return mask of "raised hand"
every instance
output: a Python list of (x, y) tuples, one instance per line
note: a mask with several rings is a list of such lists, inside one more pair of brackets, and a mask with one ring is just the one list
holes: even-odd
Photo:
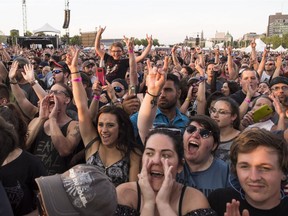
[(22, 75), (24, 79), (30, 83), (34, 81), (35, 81), (34, 67), (33, 65), (29, 63), (29, 64), (24, 65), (24, 71), (26, 72), (21, 72)]
[(148, 36), (148, 34), (146, 34), (146, 38), (148, 42), (149, 43), (147, 44), (152, 46), (153, 44), (153, 40), (152, 35)]
[(162, 89), (163, 85), (164, 86), (166, 79), (166, 73), (168, 69), (168, 60), (169, 60), (168, 56), (166, 56), (164, 62), (164, 64), (162, 68), (152, 67), (149, 58), (147, 61), (148, 74), (146, 78), (146, 85), (148, 89), (150, 94), (157, 95), (159, 94)]
[(128, 38), (124, 36), (123, 42), (124, 41), (127, 47), (128, 51), (130, 50), (134, 50), (134, 38), (133, 37), (129, 38)]
[(10, 80), (16, 78), (18, 67), (18, 63), (19, 65), (18, 61), (13, 61), (13, 62), (10, 69), (9, 74), (10, 75), (8, 75)]
[(224, 216), (248, 216), (250, 215), (248, 210), (243, 210), (242, 215), (239, 210), (240, 202), (235, 200), (236, 199), (232, 199), (232, 201), (230, 204), (229, 201), (226, 205), (226, 213), (225, 211)]
[(97, 32), (97, 34), (98, 34), (102, 35), (106, 28), (106, 25), (103, 29), (100, 25)]
[(70, 48), (69, 46), (69, 51), (66, 58), (66, 62), (68, 66), (72, 73), (75, 68), (77, 71), (78, 65), (78, 59), (80, 51), (80, 49), (79, 48), (75, 46), (71, 46)]
[(171, 194), (174, 182), (175, 182), (175, 178), (174, 180), (171, 171), (173, 168), (173, 166), (169, 166), (168, 161), (168, 159), (162, 158), (161, 157), (161, 162), (164, 169), (164, 180), (160, 189), (157, 195), (156, 200), (157, 206), (163, 204), (169, 204)]
[[(49, 119), (53, 119), (52, 118), (56, 119), (59, 112), (59, 103), (58, 99), (55, 94), (53, 95), (54, 99), (54, 106), (52, 110), (49, 115)], [(50, 97), (52, 97), (51, 94)]]
[(48, 95), (46, 95), (40, 102), (39, 114), (39, 118), (41, 118), (47, 120), (49, 117), (49, 112), (50, 96)]
[(139, 187), (140, 186), (144, 201), (144, 203), (151, 202), (151, 203), (155, 203), (155, 193), (152, 188), (150, 184), (148, 171), (151, 168), (153, 161), (148, 159), (144, 161), (140, 174), (138, 174), (139, 183)]

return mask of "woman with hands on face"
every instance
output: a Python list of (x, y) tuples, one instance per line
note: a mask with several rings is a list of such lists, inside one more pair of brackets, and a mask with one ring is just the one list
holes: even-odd
[(160, 128), (156, 128), (150, 131), (146, 139), (144, 153), (142, 159), (142, 170), (138, 176), (139, 180), (138, 182), (132, 182), (121, 184), (116, 188), (118, 200), (118, 206), (116, 211), (116, 215), (157, 215), (200, 215), (216, 215), (214, 211), (210, 209), (207, 200), (201, 192), (191, 187), (187, 187), (175, 181), (176, 174), (182, 167), (183, 149), (181, 132), (175, 128), (162, 127)]

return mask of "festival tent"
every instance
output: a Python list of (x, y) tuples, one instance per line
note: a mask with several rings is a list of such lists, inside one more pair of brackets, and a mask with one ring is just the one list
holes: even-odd
[(285, 52), (286, 50), (281, 44), (279, 47), (272, 51), (279, 52)]
[[(259, 38), (255, 40), (256, 46), (256, 51), (259, 52), (263, 52), (266, 46), (266, 44)], [(251, 52), (252, 49), (250, 44), (249, 46), (245, 48), (245, 52)]]
[(60, 30), (58, 30), (53, 27), (47, 23), (45, 25), (40, 28), (33, 31), (34, 33), (35, 34), (43, 32), (51, 32), (55, 33), (60, 34)]

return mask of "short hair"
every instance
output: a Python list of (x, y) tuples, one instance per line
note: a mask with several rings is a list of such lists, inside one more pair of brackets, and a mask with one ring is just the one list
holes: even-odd
[(117, 47), (121, 48), (122, 52), (124, 50), (123, 45), (121, 42), (115, 42), (111, 44), (110, 49), (110, 51), (113, 47)]
[(218, 91), (216, 91), (214, 92), (207, 97), (206, 103), (205, 110), (205, 115), (209, 116), (209, 109), (211, 105), (212, 102), (217, 100), (218, 99), (225, 96), (222, 92)]
[[(150, 131), (147, 136), (144, 143), (144, 146), (146, 146), (146, 144), (150, 137), (155, 134), (160, 134), (165, 135), (171, 139), (175, 150), (177, 154), (179, 160), (179, 164), (182, 163), (182, 159), (184, 158), (183, 139), (183, 137), (180, 129), (173, 127), (161, 126), (159, 126), (151, 130)], [(157, 143), (154, 144), (157, 145)]]
[(246, 68), (241, 72), (240, 77), (242, 80), (243, 73), (246, 71), (250, 71), (254, 72), (258, 80), (260, 80), (260, 77), (258, 73), (257, 74), (257, 70), (256, 72), (255, 70), (248, 67), (249, 68)]
[(64, 87), (67, 93), (67, 95), (71, 100), (71, 102), (73, 98), (73, 94), (71, 88), (67, 85), (63, 83), (54, 83), (53, 87), (55, 85), (59, 85), (63, 87), (63, 89)]
[(173, 81), (174, 85), (177, 91), (178, 90), (180, 89), (180, 81), (178, 77), (176, 75), (172, 74), (167, 74), (167, 82), (168, 80)]
[(196, 122), (201, 125), (206, 129), (207, 129), (212, 132), (212, 135), (214, 139), (214, 143), (216, 143), (216, 147), (213, 151), (212, 153), (214, 153), (217, 149), (220, 143), (220, 129), (217, 123), (211, 118), (205, 115), (196, 115), (189, 118), (189, 122), (188, 125), (192, 124), (190, 123), (192, 122)]
[(236, 174), (236, 167), (238, 159), (238, 153), (249, 153), (255, 150), (256, 148), (261, 146), (271, 148), (277, 152), (278, 158), (278, 164), (283, 173), (287, 174), (288, 170), (288, 152), (287, 143), (281, 138), (277, 136), (271, 132), (264, 129), (256, 128), (251, 128), (253, 129), (243, 131), (233, 142), (230, 149), (231, 171)]
[(273, 100), (267, 95), (263, 94), (264, 95), (261, 95), (252, 100), (252, 108), (253, 108), (258, 100), (258, 99), (263, 98), (264, 98), (270, 101), (272, 105), (271, 107), (273, 111), (274, 112), (275, 112), (275, 108), (273, 104)]
[(239, 130), (240, 122), (240, 115), (239, 106), (237, 102), (233, 99), (230, 97), (222, 97), (218, 99), (217, 98), (216, 102), (219, 101), (223, 101), (227, 103), (228, 104), (229, 104), (231, 111), (231, 115), (236, 115), (236, 119), (233, 122), (233, 128)]

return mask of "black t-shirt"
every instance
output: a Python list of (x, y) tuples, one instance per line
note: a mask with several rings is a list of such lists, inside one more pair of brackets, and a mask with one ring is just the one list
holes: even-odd
[(25, 151), (23, 151), (18, 158), (7, 164), (1, 167), (0, 172), (0, 179), (6, 192), (11, 205), (15, 216), (27, 214), (31, 212), (36, 209), (36, 196), (35, 192), (37, 189), (37, 185), (34, 179), (41, 176), (45, 176), (47, 173), (45, 168), (41, 161), (36, 157)]
[(127, 71), (129, 67), (129, 59), (127, 58), (116, 60), (110, 55), (106, 53), (105, 53), (104, 57), (104, 61), (106, 66), (106, 80), (107, 80), (111, 83), (114, 79), (118, 78), (125, 79), (125, 76)]
[(244, 209), (248, 210), (251, 216), (283, 216), (288, 214), (288, 197), (284, 197), (281, 201), (280, 204), (273, 208), (268, 210), (263, 210), (255, 208), (248, 203), (245, 199), (241, 197), (241, 194), (232, 188), (227, 188), (223, 189), (218, 189), (214, 191), (209, 195), (208, 200), (210, 204), (211, 208), (215, 210), (219, 216), (223, 216), (226, 210), (226, 203), (229, 202), (231, 203), (232, 199), (236, 199), (240, 202), (240, 206), (239, 209), (241, 213)]
[[(236, 101), (240, 106), (244, 100), (245, 100), (246, 96), (242, 90), (238, 90), (238, 91), (231, 95), (230, 97)], [(256, 97), (252, 97), (251, 100), (251, 101), (258, 97), (257, 95)]]

